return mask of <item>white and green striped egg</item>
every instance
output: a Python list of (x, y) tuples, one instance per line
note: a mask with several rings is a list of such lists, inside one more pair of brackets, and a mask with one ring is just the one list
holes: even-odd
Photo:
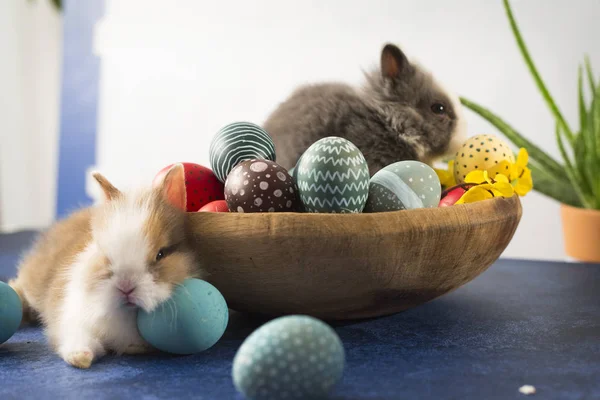
[(343, 138), (332, 136), (321, 139), (314, 143), (304, 152), (295, 168), (294, 173), (297, 183), (301, 200), (306, 212), (319, 213), (361, 213), (368, 199), (369, 179), (369, 171), (367, 162), (362, 153), (354, 144)]
[(260, 159), (276, 161), (275, 148), (274, 142), (268, 133), (258, 125), (250, 122), (235, 122), (227, 125), (219, 130), (211, 142), (209, 150), (209, 156), (211, 168), (217, 177), (221, 182), (225, 183), (228, 175), (235, 167), (243, 161), (254, 159)]

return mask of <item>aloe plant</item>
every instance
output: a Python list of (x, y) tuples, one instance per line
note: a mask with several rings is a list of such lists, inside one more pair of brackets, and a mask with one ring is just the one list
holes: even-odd
[[(579, 129), (576, 133), (570, 128), (536, 68), (519, 30), (508, 0), (503, 0), (507, 16), (518, 47), (530, 72), (556, 123), (555, 134), (562, 160), (556, 160), (526, 138), (501, 118), (481, 105), (464, 97), (460, 97), (462, 104), (489, 122), (516, 146), (526, 148), (530, 157), (529, 161), (534, 184), (533, 189), (562, 203), (576, 207), (600, 210), (600, 84), (596, 85), (592, 68), (588, 57), (585, 57), (583, 65), (579, 67), (578, 78)], [(586, 104), (584, 89), (584, 70), (591, 97), (590, 104)]]

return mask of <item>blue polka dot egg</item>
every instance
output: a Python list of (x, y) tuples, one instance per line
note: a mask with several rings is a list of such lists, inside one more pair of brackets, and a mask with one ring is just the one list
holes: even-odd
[(278, 399), (316, 399), (325, 397), (342, 377), (345, 361), (344, 349), (340, 339), (332, 328), (317, 319), (306, 316), (293, 315), (278, 318), (265, 324), (252, 333), (239, 348), (233, 363), (233, 379), (237, 390), (251, 400)]
[(225, 183), (228, 175), (237, 165), (243, 161), (253, 159), (260, 159), (276, 161), (275, 148), (274, 142), (268, 133), (258, 125), (248, 122), (238, 122), (227, 125), (218, 131), (211, 142), (209, 149), (209, 155), (211, 167), (216, 176), (221, 182)]

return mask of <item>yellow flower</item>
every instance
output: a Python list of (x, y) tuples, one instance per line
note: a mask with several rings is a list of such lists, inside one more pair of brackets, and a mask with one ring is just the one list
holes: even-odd
[(508, 160), (505, 160), (501, 161), (493, 167), (487, 169), (488, 175), (494, 178), (498, 176), (499, 174), (505, 176), (509, 181), (510, 179), (510, 175), (513, 168), (513, 166)]
[(531, 174), (531, 170), (527, 167), (528, 161), (528, 154), (525, 148), (521, 148), (519, 152), (515, 163), (511, 167), (510, 178), (513, 183), (515, 192), (521, 196), (525, 196), (533, 187), (533, 183)]
[(511, 169), (510, 178), (512, 180), (518, 179), (523, 172), (526, 167), (527, 169), (528, 159), (528, 154), (525, 148), (521, 148), (518, 153), (517, 158)]
[[(482, 170), (471, 171), (465, 178), (465, 182), (477, 185), (470, 188), (459, 200), (456, 204), (475, 202), (495, 197), (510, 197), (515, 193), (520, 196), (525, 196), (533, 187), (531, 171), (527, 166), (528, 162), (528, 153), (525, 148), (520, 148), (519, 152), (514, 163), (507, 160), (502, 160), (492, 167)], [(444, 189), (456, 186), (457, 184), (454, 175), (454, 160), (448, 161), (448, 170), (438, 169), (434, 169)]]
[(471, 171), (464, 180), (468, 183), (473, 183), (477, 185), (468, 190), (456, 203), (457, 204), (469, 203), (489, 199), (496, 197), (512, 197), (514, 193), (513, 186), (508, 182), (508, 177), (503, 174), (499, 173), (493, 178), (491, 178), (487, 170), (482, 171)]
[(450, 160), (448, 163), (448, 170), (434, 169), (440, 181), (441, 185), (445, 188), (449, 188), (454, 186), (457, 184), (454, 177), (454, 170), (453, 166), (454, 164), (454, 160)]
[(480, 186), (474, 186), (464, 193), (461, 197), (455, 204), (463, 204), (476, 202), (493, 198), (493, 194), (484, 188)]
[(514, 187), (515, 192), (520, 196), (525, 196), (533, 187), (533, 183), (531, 174), (531, 170), (529, 168), (525, 168), (520, 176), (516, 180)]

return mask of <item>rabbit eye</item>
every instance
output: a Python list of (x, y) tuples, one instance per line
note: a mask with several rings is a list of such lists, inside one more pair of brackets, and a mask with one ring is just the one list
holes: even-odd
[(434, 103), (431, 107), (432, 112), (436, 114), (444, 114), (446, 111), (446, 107), (442, 104), (438, 103)]
[(181, 243), (176, 243), (165, 247), (160, 248), (155, 257), (154, 263), (156, 263), (175, 252), (176, 252), (179, 247)]
[(167, 253), (166, 250), (167, 249), (160, 249), (156, 256), (156, 261), (159, 261), (165, 257)]

